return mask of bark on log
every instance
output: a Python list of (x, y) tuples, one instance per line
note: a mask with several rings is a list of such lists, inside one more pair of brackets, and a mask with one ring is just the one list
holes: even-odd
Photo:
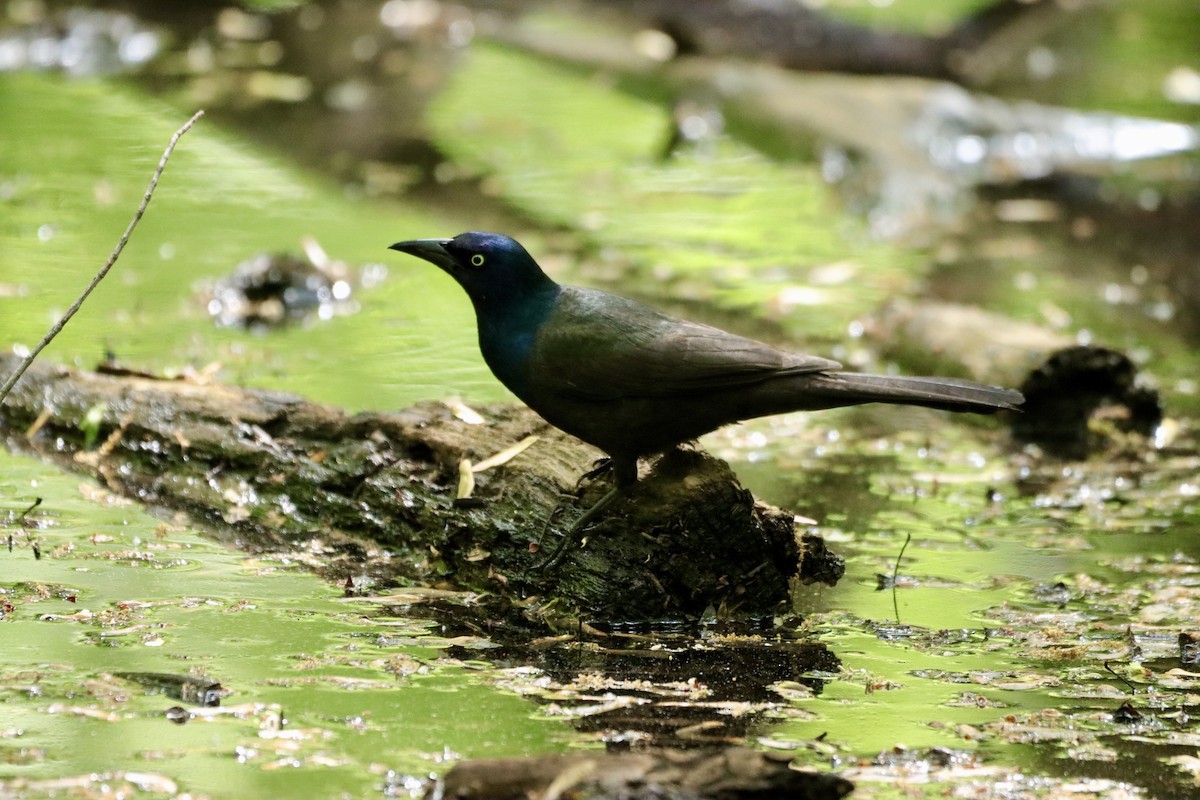
[[(494, 406), (479, 409), (487, 421), (476, 425), (457, 418), (443, 403), (423, 403), (396, 414), (350, 414), (284, 394), (133, 374), (108, 374), (34, 364), (0, 408), (0, 433), (10, 449), (33, 453), (98, 478), (112, 490), (154, 507), (184, 511), (242, 547), (316, 551), (326, 576), (339, 580), (368, 573), (389, 583), (434, 585), (482, 593), (487, 612), (505, 619), (555, 627), (580, 620), (694, 618), (711, 608), (742, 616), (769, 614), (787, 600), (790, 580), (836, 582), (843, 565), (816, 537), (797, 538), (791, 514), (755, 502), (724, 463), (696, 449), (680, 449), (661, 459), (630, 495), (609, 508), (589, 533), (586, 544), (543, 573), (536, 569), (560, 535), (608, 484), (601, 480), (577, 498), (572, 487), (600, 453), (552, 428), (524, 407)], [(478, 462), (534, 433), (539, 440), (506, 465), (476, 475), (476, 493), (468, 503), (454, 500), (463, 458)], [(84, 421), (90, 411), (101, 420), (90, 445)], [(9, 373), (17, 359), (0, 357), (0, 375)]]

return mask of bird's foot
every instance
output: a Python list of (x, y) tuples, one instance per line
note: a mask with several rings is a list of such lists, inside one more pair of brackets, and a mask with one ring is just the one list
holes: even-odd
[(594, 461), (592, 468), (581, 475), (576, 484), (576, 491), (586, 482), (594, 479), (614, 469), (612, 458), (604, 457)]
[(570, 544), (578, 542), (584, 529), (597, 517), (599, 513), (615, 499), (621, 491), (617, 488), (613, 488), (604, 495), (575, 521), (573, 525), (565, 532), (559, 544), (547, 559), (540, 564), (534, 567), (534, 571), (542, 571), (557, 563)]

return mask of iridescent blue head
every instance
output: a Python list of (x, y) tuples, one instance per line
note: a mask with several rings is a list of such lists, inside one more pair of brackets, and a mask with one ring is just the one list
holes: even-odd
[(420, 239), (395, 243), (389, 248), (416, 256), (434, 264), (449, 274), (464, 288), (479, 314), (505, 310), (554, 290), (557, 286), (518, 242), (509, 237), (497, 233), (467, 232), (450, 239)]

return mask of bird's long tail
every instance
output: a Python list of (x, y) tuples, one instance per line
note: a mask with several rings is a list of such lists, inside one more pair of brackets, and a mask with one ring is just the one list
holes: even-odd
[(1024, 401), (1023, 395), (1018, 391), (971, 381), (946, 378), (890, 376), (843, 372), (821, 373), (831, 392), (830, 399), (839, 399), (834, 405), (843, 405), (873, 402), (915, 405), (950, 411), (988, 414), (1003, 410), (1016, 410)]

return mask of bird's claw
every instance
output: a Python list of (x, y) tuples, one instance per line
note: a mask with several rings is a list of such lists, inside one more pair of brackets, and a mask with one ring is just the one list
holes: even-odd
[(613, 488), (603, 496), (577, 519), (565, 533), (558, 545), (547, 559), (533, 568), (536, 571), (543, 571), (556, 563), (565, 552), (570, 544), (579, 540), (584, 529), (598, 516), (600, 512), (614, 500), (619, 493), (619, 489)]
[(613, 470), (613, 460), (607, 457), (603, 457), (594, 462), (592, 468), (582, 474), (578, 480), (575, 487), (577, 491), (584, 483)]

